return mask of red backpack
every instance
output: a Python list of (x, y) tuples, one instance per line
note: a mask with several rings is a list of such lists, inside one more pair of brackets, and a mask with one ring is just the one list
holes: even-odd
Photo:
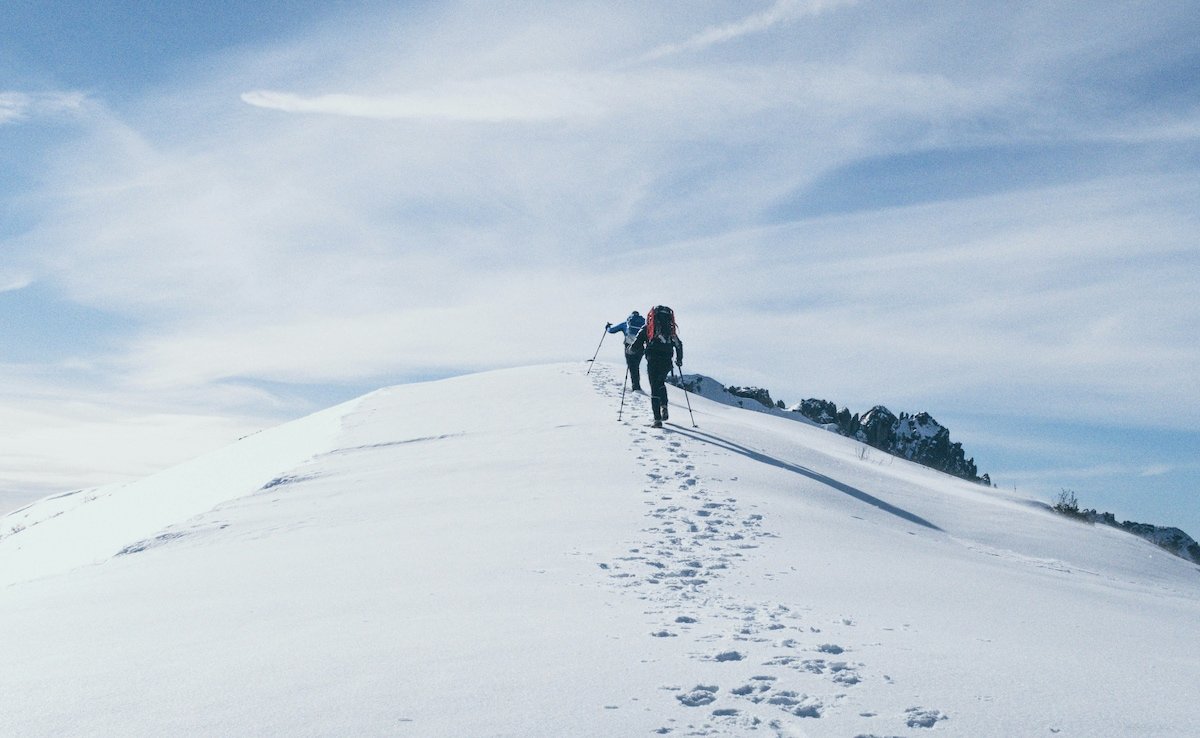
[(672, 309), (668, 307), (659, 305), (654, 307), (648, 312), (646, 329), (648, 342), (670, 343), (677, 333), (677, 327)]

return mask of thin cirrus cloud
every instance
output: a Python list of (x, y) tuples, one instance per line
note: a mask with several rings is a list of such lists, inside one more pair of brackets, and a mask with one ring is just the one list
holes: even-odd
[(88, 95), (78, 92), (50, 92), (32, 93), (16, 91), (2, 91), (0, 95), (0, 124), (18, 122), (42, 116), (81, 112), (88, 103)]
[(243, 101), (256, 107), (295, 113), (311, 113), (383, 120), (432, 120), (495, 123), (512, 122), (535, 122), (594, 115), (602, 111), (596, 95), (597, 79), (565, 74), (530, 74), (518, 76), (451, 85), (433, 92), (386, 95), (330, 94), (307, 96), (289, 92), (262, 90), (250, 91), (240, 95)]
[[(212, 381), (239, 373), (295, 380), (346, 380), (351, 369), (289, 347), (317, 341), (328, 321), (275, 321), (270, 310), (284, 305), (290, 315), (328, 315), (351, 326), (357, 316), (391, 315), (371, 324), (405, 326), (408, 311), (426, 306), (390, 304), (440, 279), (442, 299), (477, 306), (459, 286), (487, 278), (489, 251), (526, 265), (569, 257), (586, 266), (610, 250), (654, 263), (646, 248), (700, 237), (723, 240), (745, 253), (762, 206), (800, 194), (825, 171), (847, 171), (855, 201), (884, 178), (837, 165), (923, 143), (932, 128), (940, 141), (955, 142), (957, 121), (974, 128), (979, 117), (1016, 115), (1006, 105), (1028, 82), (1017, 78), (979, 85), (950, 67), (910, 70), (797, 58), (723, 65), (689, 63), (710, 48), (848, 3), (778, 3), (733, 24), (708, 24), (682, 42), (649, 45), (660, 58), (677, 55), (670, 67), (607, 68), (555, 58), (536, 70), (510, 71), (486, 49), (468, 51), (462, 67), (478, 71), (473, 52), (489, 59), (489, 75), (471, 80), (460, 67), (422, 80), (395, 80), (394, 86), (415, 91), (384, 95), (247, 91), (241, 101), (259, 108), (310, 115), (253, 117), (245, 128), (226, 130), (203, 154), (147, 144), (120, 158), (123, 179), (114, 183), (106, 169), (86, 190), (98, 198), (72, 214), (85, 216), (54, 240), (91, 246), (72, 249), (78, 292), (137, 308), (169, 303), (190, 319), (137, 343), (137, 365), (175, 381)], [(804, 328), (840, 345), (873, 335), (900, 355), (912, 346), (956, 366), (961, 376), (1028, 376), (1024, 363), (1008, 360), (1031, 350), (1056, 376), (1081, 375), (1078, 364), (1116, 366), (1104, 357), (1131, 354), (1117, 338), (1076, 336), (1071, 325), (1082, 305), (1116, 296), (1126, 305), (1135, 298), (1094, 287), (1073, 300), (1065, 290), (1030, 290), (1023, 271), (1034, 266), (1066, 287), (1111, 251), (1123, 253), (1143, 222), (1126, 194), (1094, 209), (1087, 189), (1060, 187), (1047, 208), (1043, 189), (1018, 184), (1009, 197), (988, 201), (954, 196), (966, 188), (952, 180), (939, 207), (869, 207), (823, 231), (801, 207), (799, 236), (771, 231), (748, 270), (764, 279), (710, 278), (710, 265), (686, 248), (661, 265), (692, 285), (713, 283), (695, 303), (742, 304), (778, 291), (778, 309), (792, 313), (811, 300), (769, 276), (822, 274), (826, 284)], [(338, 329), (345, 353), (375, 374), (449, 355), (449, 347), (425, 346), (410, 329), (383, 343), (363, 333)], [(529, 354), (489, 339), (503, 332), (504, 316), (491, 313), (473, 322), (471, 345), (507, 363)], [(320, 122), (316, 117), (485, 124), (490, 126), (361, 127), (346, 137), (351, 121)], [(887, 295), (899, 274), (912, 286), (903, 299), (911, 320), (893, 326)], [(199, 365), (187, 360), (197, 327), (218, 325)], [(960, 336), (933, 328), (958, 314), (987, 329)], [(1177, 220), (1166, 213), (1152, 226), (1174, 244)], [(1037, 323), (1033, 332), (1011, 329), (1007, 319), (1017, 313)], [(416, 254), (436, 254), (443, 266), (411, 269)], [(569, 129), (535, 125), (564, 119), (600, 124)], [(263, 351), (219, 350), (222, 333), (236, 346), (243, 342)], [(908, 386), (920, 386), (920, 371), (900, 372)], [(235, 323), (239, 315), (262, 317), (253, 328)], [(836, 242), (838, 257), (823, 259), (818, 251)], [(514, 304), (514, 290), (497, 294), (497, 304)], [(856, 378), (872, 385), (890, 378), (871, 373)], [(524, 52), (513, 68), (535, 66)], [(902, 176), (886, 185), (910, 191)], [(455, 346), (455, 363), (473, 364)], [(352, 270), (354, 281), (333, 279)], [(1111, 191), (1129, 190), (1119, 179)]]
[(650, 62), (685, 53), (694, 53), (747, 36), (762, 33), (782, 24), (795, 21), (805, 16), (815, 16), (842, 6), (853, 5), (858, 0), (778, 0), (770, 8), (733, 22), (709, 27), (680, 42), (662, 44), (640, 56), (637, 61)]
[(21, 273), (12, 272), (8, 272), (0, 270), (0, 293), (11, 292), (23, 289), (32, 284), (34, 280), (30, 275)]
[[(47, 157), (30, 229), (4, 246), (25, 256), (0, 273), (0, 289), (18, 290), (29, 273), (69, 300), (116, 312), (135, 326), (79, 359), (94, 368), (95, 385), (149, 394), (197, 416), (231, 410), (257, 418), (284, 410), (222, 393), (232, 385), (361, 384), (590, 355), (602, 324), (659, 300), (679, 309), (694, 367), (727, 382), (758, 382), (790, 400), (819, 395), (857, 408), (896, 401), (901, 408), (1044, 414), (1103, 422), (1114, 415), (1190, 426), (1200, 415), (1187, 381), (1195, 374), (1195, 178), (1157, 140), (1187, 146), (1195, 129), (1191, 109), (1166, 110), (1152, 120), (1102, 113), (1107, 65), (1129, 46), (1117, 2), (1076, 14), (1094, 23), (1085, 49), (1063, 20), (944, 2), (933, 12), (900, 4), (763, 0), (742, 6), (576, 6), (512, 5), (483, 25), (478, 16), (487, 3), (430, 7), (422, 22), (326, 27), (272, 48), (221, 57), (210, 75), (86, 117), (83, 135)], [(0, 120), (18, 121), (55, 108), (51, 99), (0, 94)], [(1098, 162), (1092, 141), (1106, 136), (1145, 141), (1145, 146), (1109, 146)], [(1033, 25), (1048, 31), (1027, 48), (1020, 28)], [(178, 387), (199, 388), (187, 404), (175, 400)]]
[[(751, 95), (759, 101), (795, 97), (795, 92), (762, 75), (699, 74), (692, 72), (626, 74), (616, 71), (559, 69), (449, 83), (429, 90), (391, 94), (330, 93), (311, 95), (279, 90), (252, 90), (241, 94), (241, 100), (252, 106), (286, 112), (334, 115), (381, 120), (431, 120), (492, 123), (526, 123), (575, 118), (594, 118), (629, 103), (659, 107), (684, 93), (693, 101), (701, 99), (708, 90), (722, 96), (731, 87), (749, 90), (734, 108), (741, 107)], [(635, 58), (635, 64), (658, 61), (683, 53), (693, 53), (746, 36), (763, 33), (789, 22), (856, 4), (859, 0), (778, 0), (771, 7), (731, 23), (711, 26), (680, 42), (661, 44)], [(815, 67), (801, 71), (806, 102), (828, 104), (833, 97), (841, 104), (877, 91), (860, 89), (864, 85), (883, 85), (889, 90), (901, 88), (906, 92), (896, 102), (938, 99), (938, 103), (965, 96), (962, 90), (928, 88), (951, 87), (945, 80), (919, 75), (889, 75), (887, 79), (844, 78), (854, 70)], [(995, 98), (995, 92), (971, 93), (982, 98)], [(618, 63), (613, 69), (629, 66)]]

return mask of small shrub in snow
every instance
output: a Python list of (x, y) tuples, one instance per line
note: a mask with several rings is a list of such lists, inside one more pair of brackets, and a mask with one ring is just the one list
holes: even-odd
[(1081, 511), (1076, 494), (1073, 490), (1062, 488), (1052, 509), (1061, 514), (1078, 519), (1087, 519), (1087, 515), (1085, 511)]

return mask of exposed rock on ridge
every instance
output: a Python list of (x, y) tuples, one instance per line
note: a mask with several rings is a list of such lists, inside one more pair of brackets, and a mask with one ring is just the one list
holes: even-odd
[(872, 447), (967, 480), (989, 485), (991, 481), (987, 474), (980, 476), (973, 459), (965, 456), (961, 443), (951, 442), (948, 430), (927, 413), (895, 415), (884, 406), (876, 406), (861, 417), (827, 400), (810, 398), (787, 408), (783, 402), (773, 400), (768, 389), (756, 387), (725, 386), (713, 379), (702, 375), (685, 375), (676, 382), (689, 391), (727, 404), (794, 417), (799, 415), (833, 432), (856, 439)]

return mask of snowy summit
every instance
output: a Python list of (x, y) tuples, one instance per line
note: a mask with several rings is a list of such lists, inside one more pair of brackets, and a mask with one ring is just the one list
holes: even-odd
[(1057, 516), (1042, 504), (895, 458), (863, 457), (860, 443), (808, 424), (736, 408), (670, 388), (671, 419), (665, 429), (650, 429), (647, 396), (622, 391), (622, 370), (600, 364), (539, 366), (389, 388), (274, 429), (138, 482), (57, 495), (0, 518), (0, 703), (7, 735), (512, 736), (1127, 736), (1200, 735), (1194, 685), (1200, 683), (1200, 569), (1127, 532)]

